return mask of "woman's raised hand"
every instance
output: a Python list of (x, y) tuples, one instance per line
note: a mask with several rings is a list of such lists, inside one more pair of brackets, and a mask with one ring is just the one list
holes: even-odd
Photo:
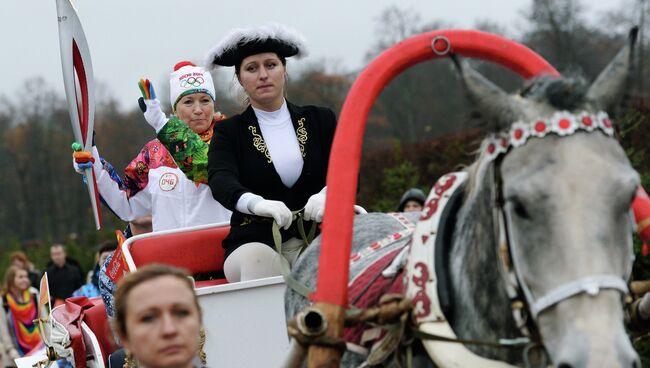
[(167, 122), (168, 120), (161, 107), (160, 102), (156, 97), (155, 91), (152, 83), (147, 79), (140, 79), (138, 85), (143, 97), (138, 98), (138, 103), (148, 124), (152, 126), (155, 130), (157, 134)]

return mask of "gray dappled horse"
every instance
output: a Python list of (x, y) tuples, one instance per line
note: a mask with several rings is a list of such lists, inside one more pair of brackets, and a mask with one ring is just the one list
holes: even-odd
[[(612, 107), (623, 90), (636, 34), (633, 30), (630, 41), (590, 87), (581, 89), (577, 81), (542, 77), (535, 80), (517, 96), (507, 95), (462, 62), (457, 63), (466, 92), (476, 109), (495, 131), (513, 133), (513, 122), (533, 122), (528, 128), (529, 139), (512, 143), (498, 156), (486, 147), (499, 140), (486, 139), (474, 164), (466, 169), (468, 175), (447, 258), (449, 304), (446, 316), (458, 338), (490, 341), (521, 336), (511, 306), (499, 249), (499, 228), (509, 243), (508, 254), (513, 264), (519, 293), (527, 305), (528, 326), (544, 347), (553, 366), (561, 368), (640, 368), (640, 364), (623, 326), (623, 298), (633, 259), (631, 234), (633, 227), (630, 207), (639, 179), (618, 142), (606, 130), (610, 122), (600, 111)], [(385, 213), (356, 216), (354, 224), (353, 254), (379, 239), (405, 229), (404, 225)], [(580, 129), (565, 134), (535, 135), (535, 122), (555, 120), (559, 110), (575, 124), (588, 123), (595, 117), (605, 124), (602, 129)], [(314, 289), (320, 248), (317, 239), (298, 261), (292, 272), (294, 277)], [(475, 354), (522, 366), (522, 349), (507, 349), (483, 346), (467, 345)], [(289, 318), (304, 308), (306, 300), (288, 290), (286, 307)], [(364, 360), (361, 356), (349, 352), (344, 355), (344, 367), (355, 367)], [(434, 366), (422, 351), (415, 359), (415, 366)], [(494, 208), (502, 208), (501, 217), (495, 215)], [(359, 270), (352, 265), (350, 279)]]

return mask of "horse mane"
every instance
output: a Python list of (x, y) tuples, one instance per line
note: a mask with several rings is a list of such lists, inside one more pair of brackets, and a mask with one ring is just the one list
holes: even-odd
[(576, 75), (571, 77), (559, 78), (546, 75), (532, 79), (519, 93), (519, 96), (526, 99), (542, 103), (546, 103), (557, 109), (571, 111), (576, 109), (584, 105), (587, 91), (587, 86), (584, 78)]
[[(499, 261), (497, 240), (494, 232), (493, 201), (494, 183), (493, 178), (495, 167), (494, 161), (485, 159), (487, 149), (483, 149), (487, 141), (483, 141), (476, 161), (466, 169), (468, 173), (468, 182), (465, 191), (465, 199), (458, 215), (453, 237), (453, 248), (449, 260), (451, 264), (451, 283), (454, 290), (454, 312), (448, 319), (459, 337), (466, 338), (498, 339), (504, 337), (514, 338), (520, 335), (510, 311), (509, 301), (497, 263)], [(521, 352), (514, 349), (496, 351), (490, 348), (473, 345), (466, 345), (470, 350), (487, 357), (509, 361), (519, 361)]]
[(476, 158), (472, 164), (471, 164), (465, 169), (468, 174), (468, 180), (465, 193), (465, 203), (469, 202), (482, 188), (481, 187), (485, 182), (485, 176), (488, 165), (488, 160), (486, 159), (487, 153), (486, 147), (489, 142), (486, 138), (481, 142), (476, 154)]

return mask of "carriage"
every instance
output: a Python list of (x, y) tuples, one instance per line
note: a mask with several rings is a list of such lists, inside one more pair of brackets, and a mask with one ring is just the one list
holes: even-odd
[[(353, 217), (352, 210), (358, 176), (362, 135), (369, 110), (382, 88), (404, 69), (423, 61), (452, 55), (485, 59), (505, 66), (528, 80), (543, 75), (540, 91), (556, 81), (560, 74), (536, 53), (522, 45), (489, 33), (465, 30), (440, 30), (414, 36), (385, 51), (363, 71), (349, 92), (341, 114), (330, 161), (327, 204), (321, 238), (299, 260), (289, 280), (277, 277), (230, 284), (220, 277), (196, 281), (195, 288), (204, 312), (205, 338), (203, 348), (208, 366), (231, 367), (300, 367), (309, 347), (309, 366), (339, 366), (344, 348), (364, 354), (344, 354), (343, 366), (380, 366), (405, 360), (417, 366), (504, 368), (531, 364), (546, 365), (547, 354), (560, 367), (597, 367), (589, 356), (596, 351), (606, 366), (638, 367), (638, 360), (623, 329), (622, 314), (632, 259), (629, 205), (637, 192), (638, 178), (620, 152), (609, 117), (599, 110), (545, 112), (547, 121), (526, 114), (531, 107), (510, 98), (456, 59), (470, 99), (495, 120), (505, 110), (508, 124), (483, 142), (477, 163), (469, 171), (445, 175), (433, 186), (420, 219), (393, 214)], [(521, 238), (534, 233), (544, 243), (538, 227), (528, 227), (529, 234), (517, 233), (535, 206), (520, 196), (528, 189), (514, 186), (508, 174), (519, 174), (521, 155), (503, 156), (515, 148), (522, 152), (528, 138), (549, 138), (557, 151), (568, 151), (577, 144), (592, 154), (595, 148), (613, 152), (611, 160), (582, 160), (569, 163), (617, 171), (613, 182), (605, 172), (569, 184), (588, 186), (592, 196), (603, 193), (587, 184), (589, 180), (604, 180), (613, 194), (608, 206), (621, 209), (614, 220), (586, 240), (618, 245), (618, 251), (607, 253), (607, 264), (579, 265), (567, 277), (549, 281), (550, 286), (533, 277), (547, 270), (533, 269)], [(219, 244), (229, 231), (228, 224), (216, 224), (134, 236), (120, 246), (129, 272), (147, 263), (166, 263), (185, 268), (193, 274), (218, 274), (223, 268), (223, 252)], [(106, 367), (108, 354), (117, 349), (100, 299), (69, 300), (42, 320), (44, 325), (67, 325), (56, 338), (48, 327), (42, 329), (49, 346), (46, 362), (69, 356), (76, 366)], [(587, 92), (587, 100), (610, 104), (622, 85), (636, 32), (632, 31), (631, 42)], [(601, 310), (590, 312), (586, 321), (601, 329), (576, 330), (569, 318), (580, 320), (570, 309), (582, 310), (591, 303)], [(463, 305), (462, 289), (476, 291), (477, 285), (487, 285), (474, 306)], [(532, 154), (544, 152), (540, 140), (532, 140), (525, 150), (533, 150), (523, 162), (547, 165)], [(343, 341), (343, 320), (365, 327), (351, 334), (364, 342)], [(584, 330), (599, 336), (606, 330), (614, 337), (585, 344), (575, 338)], [(383, 278), (391, 281), (375, 290), (376, 298), (358, 304), (359, 297)], [(470, 243), (479, 235), (486, 236), (485, 250), (470, 250), (458, 242)], [(308, 299), (292, 291), (296, 282), (314, 291)], [(638, 194), (634, 203), (638, 222), (647, 214), (636, 210), (649, 202)], [(547, 97), (534, 88), (529, 88), (535, 109)], [(484, 212), (478, 221), (468, 204), (470, 196)], [(583, 206), (558, 216), (565, 220), (585, 213)], [(562, 237), (588, 236), (573, 228), (562, 228)], [(562, 265), (562, 260), (528, 249), (535, 256)], [(359, 239), (372, 227), (379, 240)], [(476, 271), (488, 264), (494, 271), (483, 275)], [(550, 185), (560, 200), (564, 190)], [(420, 341), (404, 348), (403, 340)], [(287, 332), (287, 317), (293, 318), (289, 324), (291, 344)], [(485, 314), (491, 307), (496, 312), (486, 319)], [(563, 322), (567, 331), (557, 331)], [(595, 144), (585, 138), (598, 137)], [(318, 280), (312, 278), (319, 267)], [(580, 249), (559, 250), (585, 252)]]
[[(131, 272), (148, 263), (165, 263), (186, 269), (192, 274), (212, 275), (203, 280), (195, 281), (195, 288), (204, 316), (205, 336), (203, 350), (206, 354), (208, 366), (234, 367), (239, 366), (280, 366), (289, 345), (284, 316), (284, 300), (285, 286), (282, 276), (229, 284), (224, 278), (220, 278), (224, 258), (223, 249), (217, 245), (228, 234), (229, 224), (221, 223), (138, 235), (128, 239), (121, 246), (122, 258), (126, 272)], [(100, 368), (107, 366), (108, 355), (115, 351), (117, 347), (101, 297), (91, 298), (77, 297), (70, 298), (63, 304), (52, 309), (50, 317), (42, 320), (57, 324), (50, 328), (47, 322), (42, 323), (45, 341), (53, 348), (50, 357), (67, 358), (76, 365)], [(255, 354), (250, 354), (250, 346), (255, 346)], [(35, 358), (24, 360), (33, 363)]]

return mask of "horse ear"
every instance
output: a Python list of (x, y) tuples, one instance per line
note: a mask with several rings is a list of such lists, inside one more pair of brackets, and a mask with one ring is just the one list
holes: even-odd
[(632, 61), (633, 50), (637, 37), (639, 27), (635, 27), (630, 30), (629, 37), (629, 41), (618, 53), (605, 69), (599, 75), (589, 88), (586, 97), (588, 103), (599, 109), (607, 109), (617, 102), (619, 96), (621, 96), (631, 67)]
[(474, 104), (476, 109), (486, 121), (492, 123), (494, 129), (499, 130), (509, 127), (512, 122), (516, 121), (523, 116), (521, 103), (486, 78), (473, 68), (463, 59), (458, 58), (456, 55), (450, 55), (460, 75), (465, 93), (470, 101)]

